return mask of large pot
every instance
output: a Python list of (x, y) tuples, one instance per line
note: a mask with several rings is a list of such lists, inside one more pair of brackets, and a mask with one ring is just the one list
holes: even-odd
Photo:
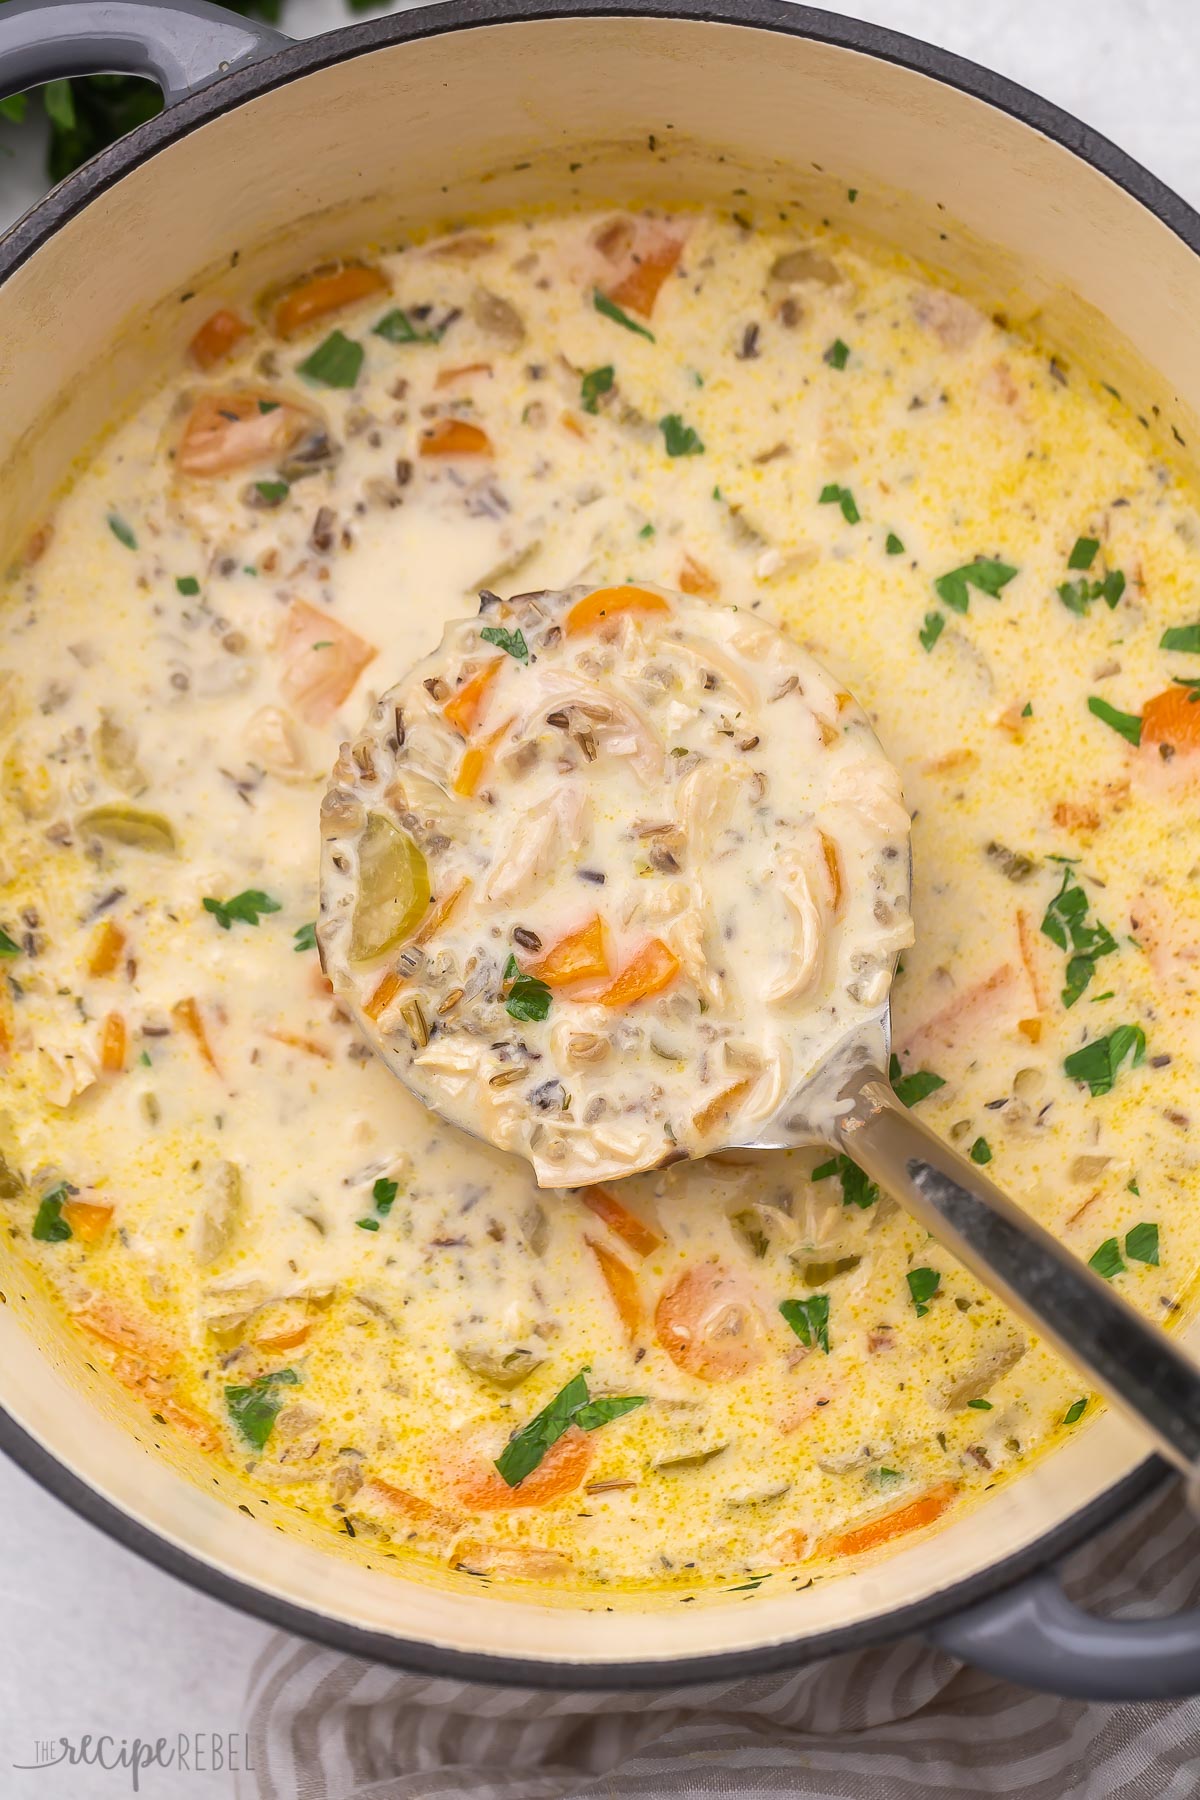
[[(1068, 354), (1081, 346), (1156, 429), (1190, 440), (1200, 401), (1200, 217), (1110, 144), (1022, 89), (942, 52), (878, 29), (772, 0), (456, 0), (298, 43), (199, 0), (9, 0), (0, 11), (0, 95), (59, 76), (112, 68), (156, 76), (169, 108), (67, 180), (0, 242), (0, 552), (14, 543), (93, 432), (195, 328), (214, 278), (224, 296), (252, 293), (306, 255), (482, 208), (532, 204), (570, 188), (601, 201), (722, 197), (734, 188), (803, 190), (824, 213), (901, 242), (1014, 318), (1038, 311), (1040, 334)], [(912, 1632), (1025, 1683), (1102, 1698), (1200, 1692), (1200, 1615), (1123, 1624), (1086, 1617), (1061, 1597), (1051, 1565), (1165, 1478), (1130, 1426), (1109, 1415), (935, 1537), (872, 1567), (805, 1589), (724, 1597), (689, 1606), (631, 1601), (590, 1610), (473, 1593), (351, 1563), (321, 1538), (284, 1535), (143, 1447), (9, 1267), (0, 1312), (0, 1444), (61, 1500), (164, 1568), (256, 1615), (360, 1655), (430, 1672), (539, 1685), (621, 1687), (765, 1672)]]

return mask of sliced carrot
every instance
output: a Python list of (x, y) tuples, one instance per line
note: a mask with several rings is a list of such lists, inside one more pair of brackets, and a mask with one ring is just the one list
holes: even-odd
[(466, 365), (441, 370), (436, 377), (434, 385), (436, 389), (444, 389), (460, 380), (479, 374), (493, 375), (491, 363), (481, 361)]
[(265, 392), (238, 391), (229, 393), (206, 393), (198, 399), (184, 425), (176, 456), (176, 466), (183, 474), (200, 478), (214, 477), (273, 461), (290, 448), (312, 423), (312, 413)]
[(786, 1564), (802, 1562), (808, 1553), (808, 1536), (803, 1530), (790, 1530), (781, 1534), (775, 1541), (772, 1547), (773, 1557), (781, 1563)]
[(715, 1095), (710, 1101), (693, 1116), (693, 1126), (700, 1134), (705, 1134), (727, 1117), (748, 1092), (752, 1084), (749, 1079), (743, 1079)]
[(333, 1052), (328, 1046), (314, 1039), (279, 1028), (271, 1028), (266, 1031), (266, 1036), (276, 1042), (325, 1060), (333, 1060)]
[(656, 1307), (655, 1324), (659, 1343), (677, 1366), (707, 1383), (738, 1380), (761, 1362), (763, 1357), (762, 1323), (751, 1287), (742, 1275), (713, 1260), (687, 1267), (663, 1292)]
[(523, 972), (542, 981), (551, 988), (565, 986), (581, 980), (608, 976), (610, 969), (605, 947), (604, 926), (600, 915), (594, 915), (586, 924), (560, 939), (535, 961), (523, 966)]
[(635, 1341), (641, 1329), (643, 1320), (643, 1309), (637, 1274), (625, 1261), (593, 1238), (585, 1236), (585, 1241), (593, 1254), (630, 1343)]
[(1045, 985), (1041, 980), (1038, 957), (1039, 943), (1032, 918), (1024, 909), (1017, 908), (1018, 941), (1023, 965), (1030, 984), (1037, 1011), (1045, 1011), (1048, 1001), (1048, 996)]
[(329, 315), (389, 289), (389, 281), (380, 269), (364, 264), (348, 264), (336, 270), (316, 274), (293, 287), (275, 304), (272, 327), (279, 336), (289, 338)]
[(434, 423), (423, 432), (419, 446), (419, 456), (426, 457), (490, 456), (494, 453), (491, 441), (484, 429), (467, 421), (454, 418), (445, 418)]
[(930, 1489), (922, 1496), (862, 1524), (828, 1536), (819, 1543), (816, 1553), (830, 1558), (864, 1553), (892, 1540), (896, 1537), (929, 1525), (944, 1513), (956, 1497), (957, 1485), (951, 1482), (944, 1482)]
[(607, 618), (629, 612), (653, 613), (671, 611), (668, 603), (661, 595), (630, 584), (596, 589), (578, 601), (566, 616), (565, 628), (569, 635), (593, 630)]
[(404, 979), (398, 971), (392, 970), (385, 974), (364, 1006), (364, 1011), (368, 1017), (375, 1021), (379, 1019), (404, 984)]
[(466, 1466), (452, 1460), (446, 1470), (447, 1482), (457, 1502), (474, 1512), (496, 1511), (544, 1505), (578, 1488), (585, 1480), (594, 1455), (593, 1436), (573, 1426), (553, 1444), (539, 1465), (515, 1487), (509, 1487), (493, 1464), (476, 1463)]
[(66, 1201), (62, 1205), (62, 1216), (69, 1225), (74, 1237), (86, 1245), (93, 1245), (103, 1236), (112, 1218), (114, 1210), (113, 1206), (75, 1199)]
[(581, 420), (572, 412), (565, 409), (560, 418), (563, 428), (579, 439), (586, 440), (588, 433)]
[(665, 1239), (631, 1212), (607, 1190), (597, 1185), (580, 1190), (578, 1197), (582, 1203), (616, 1235), (641, 1257), (646, 1257), (663, 1244)]
[(440, 1531), (457, 1531), (462, 1523), (455, 1515), (418, 1495), (391, 1482), (375, 1477), (366, 1483), (362, 1491), (364, 1496), (377, 1498), (388, 1510), (414, 1525), (428, 1527)]
[(313, 1321), (305, 1321), (290, 1328), (253, 1339), (255, 1346), (259, 1350), (271, 1352), (291, 1350), (305, 1344), (313, 1329)]
[(1018, 1020), (1018, 1029), (1027, 1040), (1034, 1044), (1039, 1043), (1042, 1033), (1042, 1022), (1039, 1017)]
[(485, 706), (491, 685), (499, 674), (505, 658), (501, 656), (486, 664), (463, 682), (442, 707), (443, 715), (451, 725), (465, 737), (469, 737), (476, 727)]
[(1197, 690), (1176, 684), (1146, 702), (1142, 714), (1141, 747), (1143, 751), (1149, 750), (1157, 757), (1161, 757), (1162, 747), (1169, 746), (1176, 754), (1186, 754), (1200, 750), (1200, 702), (1194, 698)]
[(104, 1073), (118, 1073), (124, 1070), (127, 1048), (127, 1031), (123, 1016), (117, 1012), (111, 1012), (105, 1016), (101, 1032), (100, 1049), (100, 1066)]
[(223, 1446), (221, 1435), (209, 1419), (194, 1409), (180, 1403), (172, 1394), (155, 1397), (151, 1407), (165, 1420), (191, 1438), (199, 1448), (209, 1454), (216, 1454)]
[(824, 861), (830, 884), (833, 911), (835, 919), (840, 917), (844, 896), (844, 884), (842, 874), (840, 855), (836, 843), (823, 831), (819, 833)]
[(993, 1034), (1003, 1029), (1018, 1016), (1029, 1016), (1037, 1000), (1024, 967), (1006, 963), (995, 970), (985, 979), (961, 991), (906, 1038), (900, 1056), (918, 1066), (928, 1057), (955, 1050), (965, 1041), (978, 1039), (981, 1034)]
[(82, 1329), (109, 1346), (125, 1352), (140, 1365), (145, 1375), (155, 1374), (160, 1380), (166, 1378), (176, 1353), (171, 1344), (155, 1335), (148, 1321), (137, 1315), (125, 1312), (108, 1302), (97, 1299), (89, 1302), (73, 1313), (74, 1320)]
[(87, 969), (90, 976), (98, 978), (113, 974), (126, 943), (125, 933), (111, 920), (106, 918), (96, 928), (92, 935), (88, 952)]
[(661, 940), (652, 938), (642, 945), (625, 965), (611, 985), (598, 996), (600, 1003), (611, 1008), (624, 1007), (662, 991), (674, 980), (680, 969), (679, 961)]
[(469, 748), (465, 751), (453, 784), (453, 791), (464, 797), (473, 797), (490, 764), (492, 751), (514, 721), (510, 718), (480, 744)]
[(251, 332), (251, 327), (235, 313), (227, 309), (220, 309), (209, 317), (192, 338), (188, 347), (188, 353), (193, 363), (203, 370), (208, 370), (229, 356), (238, 343)]
[(203, 1020), (196, 1001), (193, 997), (188, 997), (172, 1005), (171, 1013), (177, 1024), (193, 1038), (204, 1061), (215, 1074), (221, 1073), (212, 1051)]
[(413, 942), (420, 947), (436, 934), (448, 920), (460, 902), (469, 892), (473, 885), (471, 878), (464, 876), (441, 900), (437, 901), (413, 936)]
[(277, 643), (284, 665), (280, 683), (282, 693), (310, 725), (327, 725), (350, 694), (363, 671), (377, 654), (377, 648), (327, 613), (299, 600), (292, 600)]
[(709, 570), (690, 555), (685, 553), (684, 561), (678, 577), (678, 586), (684, 593), (702, 597), (713, 597), (719, 594), (719, 583)]
[(632, 264), (625, 276), (607, 289), (607, 297), (621, 307), (647, 318), (651, 317), (660, 289), (680, 260), (684, 239), (651, 222), (635, 221), (634, 235), (630, 249)]

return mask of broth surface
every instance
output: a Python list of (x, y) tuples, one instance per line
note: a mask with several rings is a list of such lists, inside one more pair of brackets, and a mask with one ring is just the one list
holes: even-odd
[[(327, 271), (208, 334), (94, 454), (10, 578), (0, 621), (0, 877), (1, 1203), (10, 1234), (77, 1322), (85, 1348), (161, 1418), (249, 1476), (277, 1507), (480, 1574), (546, 1579), (586, 1594), (609, 1585), (735, 1585), (838, 1567), (979, 1497), (1096, 1411), (1077, 1379), (902, 1212), (843, 1164), (809, 1153), (672, 1166), (604, 1190), (539, 1192), (528, 1166), (433, 1120), (370, 1053), (324, 983), (315, 951), (320, 799), (331, 766), (378, 696), (488, 591), (646, 581), (780, 624), (857, 696), (902, 776), (913, 823), (915, 936), (894, 990), (899, 1091), (1137, 1306), (1170, 1320), (1200, 1264), (1200, 1196), (1192, 1137), (1200, 980), (1200, 689), (1196, 494), (1154, 456), (1120, 400), (901, 263), (777, 214), (758, 225), (698, 216), (556, 216), (501, 222)], [(516, 1488), (494, 1468), (507, 1442), (566, 1390), (557, 1435)], [(637, 1408), (580, 1412), (577, 1379), (594, 1399), (639, 1398)]]

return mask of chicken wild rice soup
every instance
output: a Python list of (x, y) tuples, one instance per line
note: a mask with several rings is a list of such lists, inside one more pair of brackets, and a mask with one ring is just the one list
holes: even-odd
[(897, 955), (914, 937), (908, 906), (909, 824), (897, 777), (855, 701), (780, 631), (738, 608), (639, 585), (485, 599), (479, 620), (451, 624), (438, 650), (379, 700), (366, 731), (343, 749), (323, 811), (321, 948), (336, 993), (349, 995), (368, 1034), (427, 1103), (498, 1147), (529, 1155), (541, 1185), (559, 1188), (615, 1178), (752, 1137), (828, 1056), (870, 1023), (886, 996)]
[[(895, 977), (893, 1078), (899, 1093), (1150, 1317), (1172, 1321), (1200, 1262), (1195, 1106), (1200, 937), (1198, 497), (1114, 391), (891, 256), (782, 210), (542, 215), (498, 220), (311, 268), (265, 297), (226, 287), (177, 364), (83, 462), (7, 575), (0, 658), (0, 1195), (12, 1253), (71, 1321), (83, 1355), (128, 1390), (148, 1446), (190, 1445), (205, 1475), (280, 1521), (301, 1512), (370, 1565), (549, 1583), (588, 1605), (623, 1591), (756, 1590), (843, 1569), (978, 1500), (1096, 1413), (1078, 1379), (847, 1161), (813, 1152), (648, 1164), (728, 1135), (714, 1113), (765, 1106), (777, 1054), (800, 1058), (801, 888), (827, 925), (869, 912), (889, 957), (904, 939), (904, 881), (871, 851), (904, 843), (895, 790), (865, 836), (803, 799), (823, 719), (831, 783), (865, 708), (913, 813), (915, 939)], [(487, 1089), (539, 1169), (427, 1113), (362, 1039), (385, 975), (378, 1020), (405, 1058), (426, 1051), (430, 1100), (451, 1052), (487, 1042)], [(316, 937), (322, 796), (344, 743), (329, 832), (372, 877), (371, 904), (322, 925), (337, 994), (320, 970)], [(388, 687), (475, 609), (402, 697), (403, 742)], [(757, 888), (726, 885), (730, 825), (744, 837)], [(659, 596), (656, 606), (585, 609), (598, 588)], [(749, 968), (776, 996), (741, 1009)], [(808, 689), (812, 655), (838, 684)], [(603, 811), (612, 781), (631, 820)], [(380, 801), (362, 797), (377, 756)]]

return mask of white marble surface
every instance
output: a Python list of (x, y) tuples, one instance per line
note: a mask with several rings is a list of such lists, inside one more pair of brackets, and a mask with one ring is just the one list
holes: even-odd
[[(237, 1731), (247, 1672), (266, 1634), (264, 1628), (175, 1583), (114, 1545), (41, 1492), (22, 1473), (0, 1460), (0, 1514), (6, 1522), (0, 1576), (0, 1795), (5, 1800), (108, 1800), (131, 1791), (128, 1775), (79, 1768), (20, 1772), (12, 1765), (34, 1761), (38, 1738), (106, 1732), (118, 1738)], [(1193, 100), (1200, 77), (1200, 13), (1194, 0), (876, 0), (842, 6), (841, 11), (935, 41), (1006, 73), (1061, 104), (1110, 136), (1194, 202), (1200, 204), (1200, 135)], [(38, 133), (0, 130), (11, 156), (0, 151), (0, 225), (14, 218), (41, 191)], [(154, 1800), (200, 1800), (232, 1792), (229, 1776), (149, 1772), (141, 1787)], [(340, 0), (288, 0), (285, 27), (299, 35), (324, 29), (344, 18)]]

